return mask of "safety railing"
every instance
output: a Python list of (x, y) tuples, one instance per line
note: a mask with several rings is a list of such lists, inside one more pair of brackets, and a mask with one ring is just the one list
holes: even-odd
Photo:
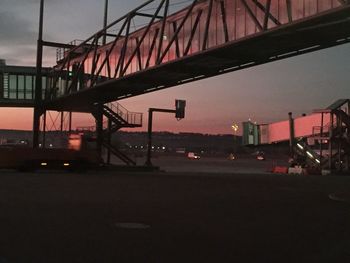
[(122, 119), (129, 125), (138, 126), (142, 127), (143, 117), (143, 113), (135, 112), (131, 112), (124, 107), (120, 104), (116, 102), (111, 102), (113, 103), (107, 103), (106, 105), (110, 110), (116, 114)]

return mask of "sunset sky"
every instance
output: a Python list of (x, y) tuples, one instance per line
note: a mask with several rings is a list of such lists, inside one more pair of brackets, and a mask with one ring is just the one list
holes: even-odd
[[(231, 126), (232, 122), (239, 123), (249, 119), (262, 123), (266, 123), (287, 118), (289, 110), (293, 112), (295, 116), (310, 112), (316, 108), (326, 107), (338, 98), (349, 98), (350, 68), (350, 44), (341, 46), (255, 67), (200, 81), (120, 101), (121, 104), (131, 111), (143, 112), (145, 116), (144, 130), (147, 126), (147, 111), (148, 107), (173, 108), (175, 99), (183, 99), (187, 100), (186, 116), (184, 120), (178, 121), (170, 114), (156, 114), (154, 124), (154, 129), (176, 132), (198, 132), (215, 134), (220, 133), (232, 133)], [(0, 0), (0, 58), (6, 59), (8, 65), (35, 65), (37, 29), (38, 21), (39, 0)], [(45, 0), (45, 17), (44, 40), (67, 43), (74, 39), (85, 39), (97, 31), (102, 27), (104, 0)], [(1, 129), (32, 129), (32, 110), (0, 108)], [(109, 0), (109, 22), (113, 21), (139, 5), (144, 0)], [(78, 126), (93, 125), (93, 120), (88, 116), (79, 116), (74, 117), (74, 124)], [(46, 50), (44, 60), (45, 66), (54, 66), (55, 56), (54, 50)], [(172, 2), (184, 2), (179, 0)]]

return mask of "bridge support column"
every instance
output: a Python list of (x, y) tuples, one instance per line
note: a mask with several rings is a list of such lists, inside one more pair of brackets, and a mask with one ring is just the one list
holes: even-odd
[[(107, 129), (108, 135), (108, 145), (111, 145), (111, 134), (112, 120), (110, 119), (108, 119), (108, 125)], [(107, 148), (107, 164), (110, 164), (111, 162), (111, 149), (109, 148)]]
[(72, 113), (70, 110), (69, 115), (69, 121), (68, 128), (70, 134), (72, 130)]
[(331, 172), (332, 168), (332, 163), (333, 155), (332, 157), (333, 149), (333, 132), (334, 126), (333, 121), (334, 123), (334, 116), (332, 112), (330, 115), (331, 116), (329, 132), (329, 149), (328, 147), (329, 154), (328, 167)]
[(148, 122), (148, 135), (147, 152), (147, 157), (145, 165), (148, 166), (152, 166), (151, 159), (152, 141), (152, 134), (153, 116), (153, 109), (149, 109)]
[(96, 112), (95, 116), (96, 124), (96, 134), (97, 138), (96, 139), (97, 147), (97, 152), (100, 158), (102, 159), (102, 153), (103, 135), (103, 104), (99, 103), (96, 106)]
[(40, 118), (42, 114), (42, 66), (43, 46), (43, 42), (42, 38), (43, 34), (43, 26), (44, 4), (44, 0), (40, 1), (39, 24), (39, 31), (37, 43), (36, 71), (35, 92), (35, 103), (33, 121), (33, 148), (37, 148), (39, 146), (40, 124)]
[[(349, 153), (347, 153), (345, 159), (345, 167), (346, 171), (349, 171), (350, 167), (350, 157)], [(346, 130), (346, 137), (348, 141), (350, 138), (350, 129), (349, 126)], [(348, 101), (347, 106), (347, 112), (346, 112), (349, 117), (350, 115), (350, 101)]]
[(46, 148), (46, 111), (44, 111), (43, 116), (43, 135), (42, 148)]
[(63, 132), (64, 126), (64, 111), (61, 111), (60, 114), (60, 131)]
[(39, 144), (40, 130), (40, 120), (42, 113), (42, 109), (41, 111), (40, 107), (36, 107), (34, 108), (33, 125), (33, 148), (38, 148)]
[(294, 131), (294, 120), (292, 116), (292, 112), (290, 112), (288, 113), (289, 117), (289, 121), (290, 137), (289, 143), (290, 151), (290, 157), (293, 158), (294, 158), (294, 136), (295, 138)]

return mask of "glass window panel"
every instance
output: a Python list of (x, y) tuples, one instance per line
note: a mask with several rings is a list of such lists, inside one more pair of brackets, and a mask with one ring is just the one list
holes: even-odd
[(26, 99), (32, 99), (33, 82), (33, 80), (32, 76), (25, 76), (25, 95)]
[(3, 94), (3, 98), (8, 98), (9, 96), (9, 77), (8, 73), (4, 73), (3, 78), (3, 86), (4, 84), (3, 88), (4, 86)]
[(47, 77), (42, 77), (42, 99), (46, 99), (45, 98), (47, 83)]
[(10, 75), (9, 80), (9, 98), (12, 99), (16, 99), (17, 97), (17, 76), (15, 75)]
[(25, 98), (24, 93), (25, 84), (24, 81), (24, 77), (23, 75), (19, 75), (18, 78), (18, 99), (23, 99)]

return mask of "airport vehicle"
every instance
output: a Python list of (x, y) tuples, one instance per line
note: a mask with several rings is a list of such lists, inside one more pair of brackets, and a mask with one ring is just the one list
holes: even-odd
[(236, 157), (233, 153), (229, 153), (231, 154), (226, 158), (229, 160), (235, 160), (236, 158)]
[(199, 160), (201, 158), (199, 154), (192, 152), (188, 152), (187, 157), (189, 158), (187, 159)]
[(256, 159), (260, 161), (264, 161), (265, 160), (265, 156), (264, 152), (259, 151), (258, 153), (257, 151)]
[(63, 169), (73, 171), (83, 171), (89, 168), (98, 167), (100, 161), (98, 156), (97, 151), (87, 149), (82, 147), (84, 144), (84, 139), (82, 135), (74, 134), (69, 137), (68, 149), (54, 148), (34, 148), (17, 145), (10, 146), (6, 145), (0, 148), (0, 169), (16, 169), (20, 171), (34, 171), (38, 169)]

